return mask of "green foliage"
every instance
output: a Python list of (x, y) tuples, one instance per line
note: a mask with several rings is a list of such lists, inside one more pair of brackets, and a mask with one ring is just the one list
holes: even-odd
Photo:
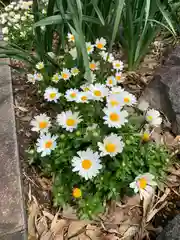
[(125, 0), (125, 6), (123, 10), (122, 19), (122, 27), (121, 31), (120, 40), (124, 50), (127, 54), (128, 58), (128, 66), (129, 70), (133, 70), (137, 68), (144, 57), (149, 50), (151, 44), (159, 33), (162, 28), (166, 28), (171, 34), (175, 36), (176, 34), (169, 12), (167, 9), (168, 3), (167, 1), (151, 0)]
[[(123, 138), (123, 140), (126, 144), (122, 154), (112, 158), (108, 156), (103, 157), (103, 169), (97, 177), (89, 181), (84, 180), (76, 174), (72, 173), (71, 161), (78, 151), (90, 146), (94, 151), (98, 150), (96, 143), (103, 140), (104, 135), (102, 133), (96, 134), (99, 131), (95, 128), (92, 134), (86, 134), (86, 129), (81, 127), (76, 132), (63, 135), (60, 135), (58, 146), (51, 156), (42, 158), (38, 155), (38, 162), (40, 160), (43, 171), (53, 177), (54, 181), (53, 192), (55, 206), (63, 206), (67, 204), (73, 205), (77, 208), (80, 218), (91, 218), (98, 215), (99, 213), (103, 212), (105, 206), (105, 202), (112, 199), (117, 200), (126, 193), (132, 192), (129, 188), (129, 184), (133, 181), (136, 176), (145, 172), (150, 172), (158, 178), (164, 175), (164, 170), (166, 170), (169, 163), (168, 160), (168, 151), (162, 146), (156, 146), (156, 144), (152, 142), (147, 143), (143, 143), (141, 139), (141, 135), (136, 127), (132, 125), (127, 126), (122, 128), (118, 132)], [(76, 187), (80, 188), (82, 192), (82, 198), (78, 199), (74, 199), (72, 195), (72, 190)], [(56, 134), (60, 131), (54, 130), (54, 133)]]
[[(38, 165), (45, 174), (53, 179), (53, 193), (55, 206), (63, 206), (69, 204), (75, 207), (78, 213), (81, 218), (93, 218), (103, 211), (106, 205), (106, 202), (113, 199), (118, 201), (124, 194), (131, 193), (132, 195), (132, 190), (130, 190), (129, 185), (138, 175), (148, 172), (154, 175), (157, 179), (163, 175), (169, 163), (169, 155), (167, 149), (162, 146), (157, 146), (154, 142), (150, 141), (145, 143), (142, 139), (142, 133), (146, 128), (145, 124), (146, 114), (138, 110), (136, 106), (134, 105), (136, 101), (130, 102), (130, 106), (124, 104), (119, 110), (119, 114), (123, 110), (129, 112), (128, 123), (116, 128), (108, 126), (103, 120), (104, 114), (103, 110), (107, 103), (109, 96), (114, 96), (113, 90), (105, 85), (108, 76), (117, 74), (111, 62), (108, 62), (100, 57), (101, 50), (96, 48), (93, 53), (89, 56), (91, 61), (94, 60), (99, 62), (99, 68), (93, 72), (96, 76), (95, 82), (91, 85), (83, 78), (84, 74), (83, 68), (77, 76), (71, 76), (69, 80), (64, 81), (63, 79), (53, 82), (53, 74), (44, 75), (46, 66), (38, 71), (43, 75), (43, 81), (35, 81), (38, 85), (42, 98), (48, 86), (55, 87), (62, 95), (57, 103), (50, 103), (46, 108), (53, 110), (53, 115), (68, 111), (77, 112), (81, 115), (82, 120), (72, 132), (65, 129), (54, 120), (52, 126), (48, 131), (53, 135), (57, 135), (57, 145), (50, 155), (44, 156), (37, 151), (37, 146), (32, 147), (33, 152), (30, 155), (30, 162)], [(72, 159), (77, 155), (79, 151), (86, 151), (88, 147), (94, 152), (98, 153), (100, 152), (98, 143), (102, 143), (106, 137), (112, 134), (112, 133), (122, 137), (122, 141), (124, 145), (123, 151), (114, 156), (106, 155), (101, 157), (102, 168), (99, 173), (91, 179), (85, 180), (80, 174), (73, 172)], [(108, 90), (108, 95), (99, 101), (89, 97), (89, 103), (78, 102), (77, 100), (71, 101), (67, 101), (67, 90), (79, 89), (77, 95), (84, 93), (82, 90), (82, 84), (86, 84), (90, 88), (96, 84), (94, 83), (99, 83)], [(77, 61), (72, 59), (68, 52), (61, 56), (59, 63), (57, 57), (54, 58), (59, 65), (59, 76), (62, 76), (62, 72), (63, 68), (71, 69), (76, 66)], [(115, 88), (115, 91), (119, 90), (118, 98), (124, 94), (131, 99), (135, 98), (122, 88)], [(72, 193), (74, 188), (79, 188), (83, 195), (79, 198), (75, 198)], [(42, 140), (42, 135), (40, 135), (38, 141)], [(73, 48), (73, 42), (68, 45)], [(147, 127), (152, 130), (154, 126)], [(92, 95), (92, 90), (88, 92)], [(109, 110), (113, 109), (112, 105)]]

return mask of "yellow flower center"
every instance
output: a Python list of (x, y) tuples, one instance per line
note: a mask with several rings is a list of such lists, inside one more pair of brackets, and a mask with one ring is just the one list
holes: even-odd
[(92, 164), (91, 160), (87, 159), (86, 159), (82, 161), (82, 168), (86, 170), (90, 169), (92, 165)]
[(96, 46), (98, 47), (96, 48), (102, 49), (103, 48), (103, 44), (102, 43), (98, 43)]
[(87, 101), (87, 97), (86, 96), (82, 96), (81, 99), (83, 101)]
[(116, 66), (118, 69), (121, 65), (118, 63), (116, 63), (115, 67)]
[(50, 93), (50, 98), (53, 99), (56, 97), (56, 93)]
[(76, 124), (76, 120), (72, 119), (67, 119), (66, 122), (67, 126), (74, 126)]
[(113, 80), (111, 79), (109, 79), (109, 84), (113, 84)]
[(80, 189), (78, 188), (74, 188), (72, 194), (74, 198), (80, 198), (82, 195), (82, 193)]
[(73, 98), (74, 98), (78, 95), (74, 92), (73, 92), (69, 95)]
[(62, 73), (62, 77), (63, 79), (67, 79), (68, 78), (68, 74), (66, 73)]
[(119, 102), (115, 100), (111, 100), (110, 103), (113, 107), (116, 106), (120, 105), (119, 104)]
[(88, 87), (85, 87), (84, 90), (86, 92), (90, 90)]
[(101, 95), (101, 91), (97, 90), (95, 90), (94, 93), (95, 96), (100, 97), (101, 97), (102, 93)]
[(96, 66), (96, 64), (94, 63), (90, 63), (90, 68), (91, 70), (95, 70)]
[(90, 52), (92, 49), (92, 47), (90, 46), (87, 47), (87, 52)]
[(72, 34), (70, 38), (71, 41), (75, 41), (75, 38)]
[(108, 145), (107, 143), (105, 147), (106, 151), (111, 153), (115, 152), (116, 148), (116, 145), (111, 143), (108, 143)]
[(129, 103), (130, 101), (131, 100), (127, 97), (125, 97), (124, 100), (125, 103)]
[(147, 185), (147, 180), (144, 178), (142, 178), (138, 180), (139, 186), (141, 189), (145, 189)]
[(142, 140), (146, 142), (148, 142), (150, 139), (150, 134), (148, 132), (144, 132), (144, 134), (142, 136)]
[(73, 73), (76, 74), (80, 73), (79, 72), (79, 70), (77, 69), (73, 69)]
[(46, 128), (48, 124), (48, 122), (43, 121), (39, 123), (39, 128), (42, 129)]
[(119, 75), (117, 75), (116, 78), (117, 81), (120, 81), (121, 80), (121, 76)]
[(45, 143), (45, 148), (47, 149), (51, 148), (53, 143), (52, 140), (50, 140)]
[(147, 116), (147, 119), (150, 121), (154, 120), (153, 119), (153, 117), (151, 116)]
[(111, 113), (110, 116), (110, 120), (114, 122), (119, 121), (119, 115), (116, 113)]
[(56, 74), (53, 78), (54, 81), (58, 81), (59, 79), (59, 78)]

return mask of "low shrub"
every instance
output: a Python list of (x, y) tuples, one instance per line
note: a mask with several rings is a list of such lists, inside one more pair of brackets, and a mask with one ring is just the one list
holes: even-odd
[[(81, 68), (77, 69), (78, 63), (76, 53), (74, 46), (74, 36), (68, 33), (68, 46), (65, 53), (60, 56), (55, 56), (52, 52), (51, 54), (54, 60), (59, 66), (58, 70), (52, 74), (47, 74), (48, 64), (41, 62), (37, 63), (35, 71), (27, 75), (28, 81), (33, 84), (37, 84), (41, 95), (47, 103), (49, 107), (49, 111), (34, 117), (31, 122), (32, 130), (39, 134), (37, 141), (29, 151), (30, 161), (39, 165), (46, 175), (53, 178), (53, 186), (54, 202), (55, 206), (63, 206), (67, 204), (73, 205), (81, 218), (91, 218), (104, 211), (107, 201), (120, 198), (125, 194), (132, 194), (132, 189), (146, 192), (149, 186), (148, 181), (154, 183), (152, 179), (155, 177), (157, 182), (159, 177), (164, 175), (164, 171), (169, 163), (169, 157), (167, 149), (165, 147), (157, 145), (150, 140), (153, 129), (161, 124), (162, 120), (158, 111), (149, 108), (145, 105), (137, 106), (137, 101), (135, 96), (121, 87), (124, 80), (123, 73), (123, 62), (114, 58), (111, 53), (106, 52), (107, 43), (104, 38), (97, 39), (95, 43), (86, 43), (86, 48), (89, 58), (89, 65), (91, 76), (91, 82), (87, 81), (85, 72)], [(135, 183), (130, 183), (136, 178)]]
[[(34, 22), (34, 17), (32, 13), (32, 6), (33, 2), (31, 1), (22, 1), (22, 0), (17, 3), (18, 2), (12, 2), (1, 10), (4, 13), (1, 13), (0, 18), (2, 25), (3, 25), (2, 32), (4, 35), (4, 41), (12, 43), (20, 46), (25, 49), (31, 49), (33, 48), (34, 40), (34, 32), (33, 28)], [(39, 12), (41, 16), (41, 18), (45, 16), (46, 12), (45, 7), (47, 1), (43, 0), (39, 1), (41, 2)]]

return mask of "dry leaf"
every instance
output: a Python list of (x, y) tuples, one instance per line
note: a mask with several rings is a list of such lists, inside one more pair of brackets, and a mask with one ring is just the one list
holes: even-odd
[(15, 105), (14, 108), (18, 109), (23, 112), (27, 112), (30, 111), (26, 108), (18, 105)]
[(75, 235), (79, 233), (80, 235), (82, 229), (83, 232), (83, 228), (85, 232), (85, 226), (89, 223), (86, 221), (74, 221), (69, 225), (68, 232), (68, 237), (74, 236)]
[(113, 234), (107, 234), (107, 235), (102, 237), (101, 240), (119, 240), (121, 239)]
[(40, 236), (45, 232), (47, 232), (48, 226), (47, 227), (46, 217), (44, 216), (42, 216), (39, 221), (36, 225), (36, 229), (38, 234), (38, 236)]
[(129, 240), (127, 239), (131, 240), (133, 236), (134, 237), (136, 234), (137, 232), (138, 234), (139, 228), (138, 226), (132, 226), (130, 227), (129, 227), (127, 231), (126, 231), (124, 235), (121, 239), (124, 240), (122, 239), (126, 239)]
[(155, 190), (152, 186), (151, 191), (150, 188), (148, 192), (144, 191), (143, 204), (143, 216), (145, 217), (147, 214), (149, 210), (150, 209), (152, 208), (154, 196), (155, 196)]
[(62, 220), (58, 220), (56, 223), (56, 224), (53, 225), (53, 228), (51, 228), (51, 232), (52, 230), (54, 237), (55, 235), (55, 239), (60, 240), (62, 239), (63, 240), (64, 232), (65, 228), (68, 226), (68, 222), (66, 220), (60, 219)]
[(76, 214), (76, 210), (68, 205), (66, 206), (68, 207), (64, 207), (63, 210), (62, 214), (63, 218), (65, 218), (73, 220), (78, 220), (78, 218)]
[(29, 236), (34, 237), (36, 237), (35, 220), (36, 215), (37, 216), (39, 212), (39, 208), (37, 202), (38, 201), (34, 201), (29, 208), (29, 212), (28, 223), (28, 232)]
[(88, 224), (86, 228), (86, 235), (91, 239), (95, 240), (99, 240), (100, 238), (101, 232), (100, 228), (99, 228), (96, 226), (89, 224)]
[(55, 216), (50, 213), (46, 211), (42, 211), (43, 215), (49, 219), (49, 220), (53, 221), (54, 217)]
[(53, 240), (53, 233), (50, 231), (47, 232), (41, 236), (40, 240)]
[(162, 204), (158, 209), (155, 209), (149, 212), (147, 216), (146, 221), (147, 223), (150, 222), (153, 217), (162, 209), (166, 206), (167, 202), (167, 201), (163, 203)]

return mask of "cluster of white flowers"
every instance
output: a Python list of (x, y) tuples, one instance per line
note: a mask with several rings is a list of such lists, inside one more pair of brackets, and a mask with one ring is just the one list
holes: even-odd
[(17, 32), (20, 38), (25, 38), (28, 33), (29, 32), (33, 32), (32, 24), (30, 23), (33, 23), (33, 16), (31, 13), (32, 1), (21, 1), (17, 2), (12, 2), (4, 8), (4, 12), (0, 15), (0, 20), (3, 26), (2, 31), (2, 32), (4, 35), (4, 41), (9, 41), (9, 35), (12, 35), (10, 36), (13, 40), (14, 36), (15, 38), (14, 33)]
[[(50, 86), (45, 89), (44, 98), (48, 101), (57, 103), (61, 96), (69, 102), (75, 102), (79, 104), (93, 103), (98, 101), (104, 103), (104, 109), (102, 109), (103, 116), (102, 119), (107, 126), (111, 129), (120, 128), (128, 122), (128, 107), (137, 105), (137, 101), (135, 96), (119, 86), (117, 85), (123, 81), (122, 74), (123, 64), (120, 60), (116, 60), (113, 55), (106, 52), (106, 41), (103, 37), (96, 40), (95, 44), (87, 43), (86, 44), (88, 54), (91, 55), (97, 48), (98, 54), (103, 58), (99, 61), (109, 62), (112, 67), (112, 75), (106, 78), (103, 83), (94, 82), (90, 84), (86, 83), (81, 86), (80, 89), (72, 88), (68, 89), (64, 94), (60, 93), (58, 88)], [(83, 151), (76, 152), (78, 156), (74, 156), (72, 160), (72, 171), (77, 173), (86, 180), (91, 179), (99, 173), (103, 165), (100, 158), (106, 156), (114, 157), (119, 154), (121, 154), (125, 145), (121, 136), (112, 132), (107, 136), (105, 136), (102, 142), (97, 142), (97, 147), (99, 151), (94, 152), (90, 147)], [(37, 142), (37, 151), (41, 153), (41, 156), (49, 155), (51, 151), (55, 149), (57, 136), (53, 136), (48, 132), (51, 125), (49, 117), (45, 114), (38, 115), (32, 120), (31, 125), (33, 126), (32, 130), (42, 133)], [(80, 112), (69, 110), (68, 111), (64, 111), (57, 115), (56, 124), (62, 128), (69, 132), (75, 131), (84, 119)], [(80, 73), (79, 68), (75, 67), (71, 69), (65, 68), (60, 72), (54, 74), (51, 79), (52, 83), (57, 83), (60, 81), (67, 81), (79, 74)], [(145, 115), (145, 119), (149, 125), (154, 126), (160, 125), (162, 120), (158, 111), (151, 109), (150, 110), (146, 109)], [(130, 185), (135, 188), (136, 193), (138, 188), (146, 189), (149, 183), (154, 184), (153, 180), (150, 183), (150, 175), (138, 177), (135, 182)], [(91, 71), (91, 74), (95, 75), (100, 68), (100, 62), (94, 60), (90, 58), (90, 62), (89, 67)], [(45, 67), (42, 61), (36, 64), (36, 69), (41, 72)], [(33, 75), (29, 74), (28, 80), (34, 83), (37, 79), (34, 77), (42, 73), (36, 73)], [(69, 33), (68, 36), (68, 41), (73, 43), (75, 39), (73, 35)]]

